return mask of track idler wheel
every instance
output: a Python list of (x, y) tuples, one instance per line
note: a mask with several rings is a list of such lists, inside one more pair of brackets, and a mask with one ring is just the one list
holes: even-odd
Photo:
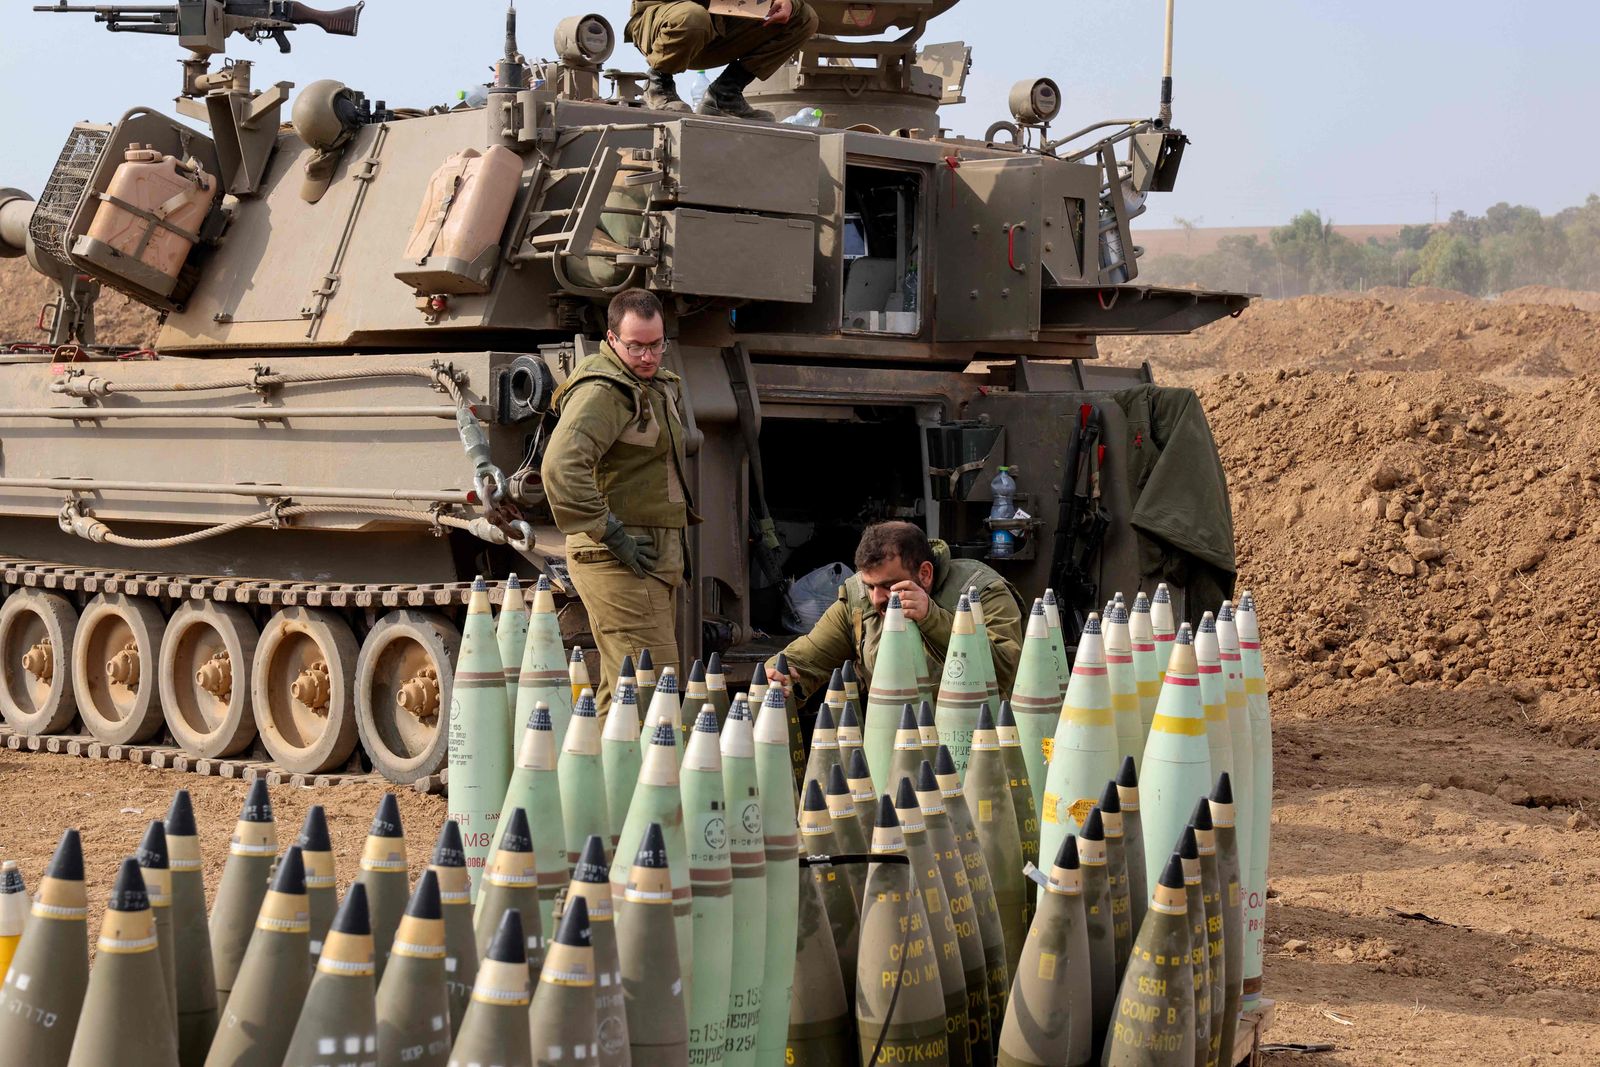
[(398, 610), (381, 617), (364, 641), (356, 669), (356, 715), (361, 742), (375, 768), (395, 783), (406, 784), (440, 771), (448, 754), (448, 703), (461, 634), (451, 620), (430, 611)]
[(24, 588), (13, 592), (0, 606), (0, 713), (12, 728), (30, 737), (58, 733), (69, 727), (77, 711), (71, 676), (71, 660), (79, 614), (68, 600), (55, 594)]
[(88, 603), (78, 621), (76, 637), (71, 657), (71, 673), (78, 709), (87, 729), (98, 740), (111, 744), (130, 744), (153, 738), (163, 726), (158, 681), (158, 658), (166, 623), (154, 601), (118, 594), (99, 594)]
[(353, 707), (353, 690), (358, 648), (353, 632), (342, 617), (327, 610), (294, 607), (278, 610), (260, 632), (250, 676), (250, 696), (257, 732), (276, 765), (293, 773), (325, 773), (346, 764), (357, 742), (357, 725)]
[(166, 722), (177, 744), (190, 754), (208, 758), (233, 756), (245, 751), (256, 737), (256, 723), (250, 709), (250, 672), (260, 632), (248, 614), (239, 606), (203, 601), (184, 602), (168, 621), (161, 651), (159, 670), (160, 694)]

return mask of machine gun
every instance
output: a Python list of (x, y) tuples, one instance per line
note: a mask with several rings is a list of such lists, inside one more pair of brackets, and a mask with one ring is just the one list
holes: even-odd
[(34, 6), (34, 12), (63, 13), (90, 13), (110, 31), (178, 36), (183, 47), (203, 57), (223, 52), (226, 37), (236, 32), (253, 41), (273, 38), (283, 53), (291, 51), (287, 33), (303, 25), (315, 25), (331, 35), (355, 36), (364, 0), (352, 6), (334, 11), (322, 11), (292, 0), (183, 0), (168, 6), (94, 5), (70, 5), (64, 0), (56, 4)]

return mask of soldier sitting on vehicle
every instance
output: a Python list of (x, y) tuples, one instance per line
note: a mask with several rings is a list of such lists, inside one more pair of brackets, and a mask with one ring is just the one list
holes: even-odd
[(681, 112), (692, 110), (678, 95), (673, 76), (689, 69), (708, 69), (726, 64), (726, 69), (712, 83), (698, 106), (701, 114), (771, 121), (772, 113), (755, 109), (744, 99), (743, 90), (753, 81), (771, 76), (818, 30), (818, 16), (803, 0), (771, 0), (764, 19), (711, 14), (706, 3), (695, 0), (633, 0), (626, 33), (649, 63), (648, 82), (643, 101), (650, 109)]
[(839, 596), (808, 634), (793, 641), (785, 651), (791, 674), (785, 678), (769, 662), (767, 672), (772, 683), (798, 685), (797, 698), (802, 700), (826, 685), (832, 670), (853, 659), (863, 693), (868, 688), (882, 631), (883, 615), (891, 594), (899, 595), (905, 615), (917, 625), (926, 648), (930, 671), (937, 677), (941, 674), (956, 609), (962, 595), (975, 585), (990, 639), (999, 691), (1009, 694), (1020, 656), (1022, 639), (1021, 600), (1011, 583), (979, 560), (953, 558), (944, 541), (930, 541), (917, 525), (896, 521), (872, 525), (864, 532), (855, 554), (856, 571), (840, 589)]

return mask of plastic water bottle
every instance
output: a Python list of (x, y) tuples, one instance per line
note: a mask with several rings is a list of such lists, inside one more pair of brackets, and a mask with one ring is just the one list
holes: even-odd
[[(991, 482), (992, 504), (989, 516), (991, 520), (1010, 520), (1016, 515), (1015, 501), (1016, 483), (1010, 474), (1008, 466), (1001, 466), (996, 476)], [(1013, 555), (1015, 548), (1015, 537), (1011, 531), (997, 528), (991, 531), (990, 557), (1005, 558)]]
[(820, 127), (823, 119), (823, 112), (820, 108), (806, 107), (801, 109), (791, 116), (782, 120), (783, 124), (808, 127)]
[(712, 84), (705, 70), (698, 70), (688, 89), (692, 108), (698, 109), (703, 99)]

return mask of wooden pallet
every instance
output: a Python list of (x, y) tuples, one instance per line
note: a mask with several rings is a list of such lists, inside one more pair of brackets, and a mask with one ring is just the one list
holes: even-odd
[(1234, 1066), (1257, 1067), (1261, 1059), (1259, 1048), (1265, 1041), (1265, 1034), (1275, 1019), (1275, 1002), (1263, 996), (1256, 1011), (1242, 1013), (1233, 1051), (1233, 1059), (1229, 1062)]

